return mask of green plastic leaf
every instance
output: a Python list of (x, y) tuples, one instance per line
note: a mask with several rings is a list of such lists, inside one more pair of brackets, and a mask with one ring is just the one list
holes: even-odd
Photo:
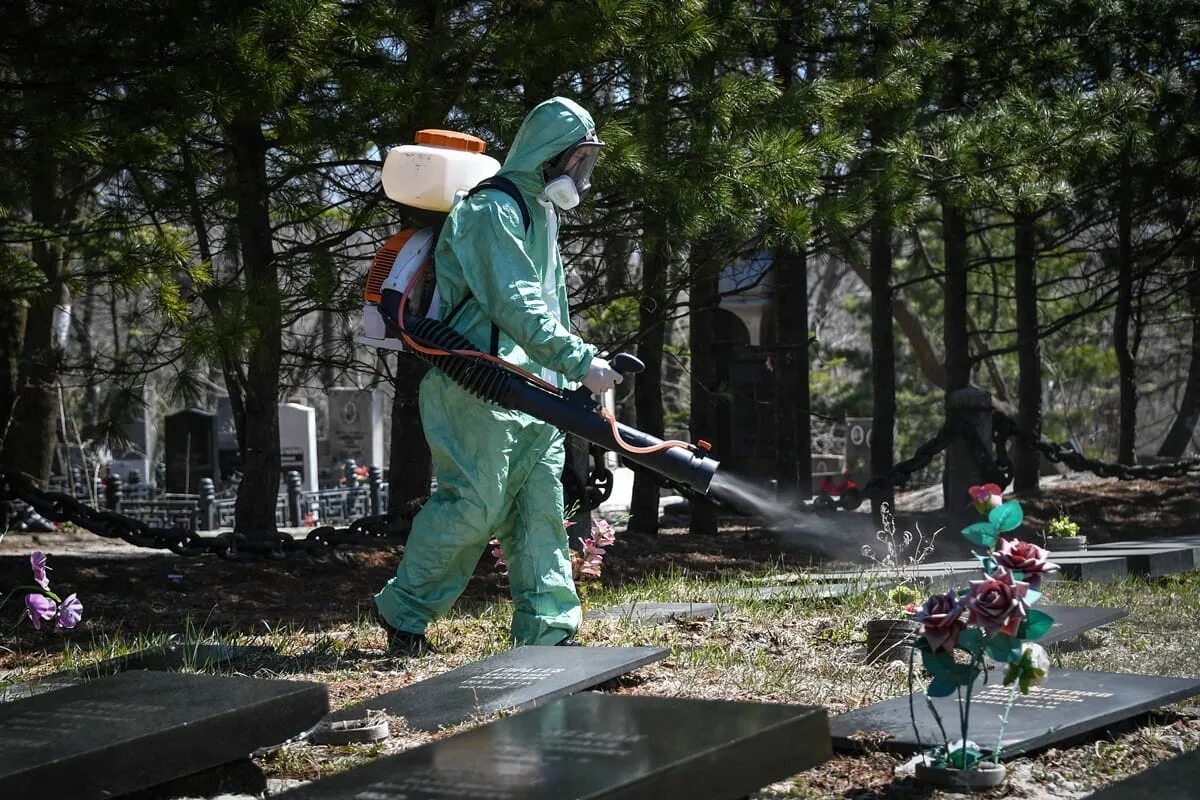
[(977, 628), (968, 628), (959, 634), (957, 641), (957, 645), (959, 648), (972, 653), (978, 652), (983, 640), (983, 633), (981, 629)]
[(927, 697), (943, 697), (951, 695), (957, 691), (959, 684), (952, 679), (944, 675), (937, 675), (930, 683), (926, 690)]
[(943, 651), (933, 652), (922, 651), (922, 663), (925, 669), (932, 675), (936, 677), (943, 676), (949, 676), (950, 672), (955, 665), (952, 654)]
[(1018, 663), (1022, 654), (1021, 642), (1008, 634), (998, 633), (987, 642), (986, 653), (993, 661), (1008, 663)]
[(988, 519), (1000, 533), (1013, 530), (1020, 526), (1023, 521), (1023, 512), (1018, 501), (1008, 501), (994, 508), (989, 512)]
[(1043, 612), (1036, 609), (1030, 609), (1026, 620), (1024, 624), (1025, 632), (1024, 638), (1028, 640), (1035, 640), (1045, 635), (1050, 630), (1054, 623), (1053, 617)]
[(962, 535), (967, 539), (973, 543), (986, 548), (990, 550), (994, 547), (998, 537), (998, 532), (997, 527), (990, 521), (988, 522), (978, 522), (966, 527), (962, 531)]

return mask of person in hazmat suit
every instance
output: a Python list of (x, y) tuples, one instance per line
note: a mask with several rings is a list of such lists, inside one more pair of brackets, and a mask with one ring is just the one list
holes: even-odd
[[(549, 424), (478, 399), (436, 369), (429, 370), (420, 386), (420, 412), (437, 479), (437, 489), (415, 518), (397, 573), (375, 597), (378, 619), (388, 634), (389, 653), (414, 656), (433, 649), (423, 634), (430, 621), (446, 613), (462, 593), (491, 537), (499, 539), (507, 562), (514, 609), (511, 630), (514, 645), (570, 645), (583, 617), (572, 577), (560, 479), (565, 459), (563, 433)], [(537, 105), (522, 122), (499, 175), (516, 185), (526, 209), (503, 189), (487, 188), (472, 194), (452, 207), (434, 254), (442, 318), (476, 345), (559, 386), (580, 381), (593, 393), (605, 392), (622, 379), (593, 348), (570, 331), (565, 281), (557, 240), (559, 211), (573, 208), (590, 186), (590, 175), (601, 146), (590, 114), (570, 99), (554, 98)]]

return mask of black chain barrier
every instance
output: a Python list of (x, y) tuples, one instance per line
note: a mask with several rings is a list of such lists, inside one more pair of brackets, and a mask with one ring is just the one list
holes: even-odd
[(236, 531), (204, 536), (182, 527), (168, 528), (153, 526), (132, 517), (112, 511), (94, 509), (68, 494), (40, 489), (32, 477), (22, 473), (0, 472), (0, 508), (15, 500), (26, 503), (37, 513), (56, 523), (70, 523), (102, 537), (119, 539), (139, 547), (166, 549), (183, 556), (200, 556), (210, 552), (232, 561), (249, 554), (281, 559), (295, 552), (320, 553), (342, 545), (380, 545), (403, 539), (409, 531), (412, 518), (420, 506), (420, 501), (413, 501), (397, 512), (360, 518), (344, 528), (329, 526), (315, 527), (301, 539), (279, 530), (255, 536)]
[(1168, 463), (1144, 465), (1129, 465), (1107, 462), (1085, 456), (1073, 447), (1056, 443), (1043, 436), (1034, 436), (1019, 427), (1016, 421), (999, 410), (993, 412), (993, 429), (997, 453), (1006, 453), (1007, 439), (1014, 438), (1031, 445), (1053, 463), (1062, 463), (1076, 471), (1090, 472), (1097, 475), (1125, 480), (1153, 480), (1184, 476), (1200, 472), (1200, 456)]

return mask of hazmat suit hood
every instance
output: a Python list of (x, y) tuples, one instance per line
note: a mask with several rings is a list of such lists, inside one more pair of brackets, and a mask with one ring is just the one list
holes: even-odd
[(545, 188), (542, 166), (596, 128), (593, 119), (584, 108), (568, 98), (555, 97), (538, 104), (526, 117), (519, 129), (499, 174), (510, 179), (525, 193), (536, 196)]

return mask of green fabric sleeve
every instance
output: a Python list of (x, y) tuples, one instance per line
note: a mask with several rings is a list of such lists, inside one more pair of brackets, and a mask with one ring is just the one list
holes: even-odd
[(541, 273), (525, 251), (523, 224), (519, 210), (514, 203), (482, 200), (490, 193), (485, 192), (467, 201), (472, 203), (471, 213), (460, 216), (464, 230), (454, 238), (452, 246), (464, 270), (464, 279), (487, 316), (537, 363), (562, 374), (567, 380), (580, 381), (585, 377), (596, 350), (571, 332), (551, 313), (543, 298)]

